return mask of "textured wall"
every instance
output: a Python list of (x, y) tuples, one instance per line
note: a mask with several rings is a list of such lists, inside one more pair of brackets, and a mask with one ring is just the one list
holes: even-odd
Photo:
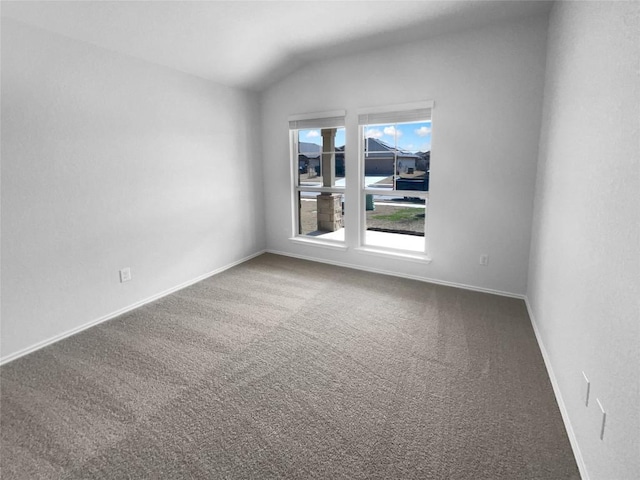
[[(535, 205), (528, 296), (591, 479), (640, 479), (640, 248), (640, 140), (640, 72), (639, 2), (560, 2), (555, 5), (550, 18), (545, 98)], [(580, 399), (582, 371), (591, 379), (591, 402), (586, 408)], [(599, 438), (601, 416), (595, 402), (598, 397), (608, 414), (604, 441)]]
[[(263, 248), (261, 163), (259, 157), (259, 113), (257, 97), (192, 77), (3, 19), (2, 28), (2, 353), (4, 357), (238, 260)], [(123, 267), (132, 267), (133, 281), (121, 285), (117, 271)]]
[[(435, 37), (426, 41), (318, 62), (299, 71), (263, 93), (263, 133), (268, 247), (275, 250), (388, 271), (519, 294), (525, 293), (545, 63), (546, 17), (535, 17), (475, 30)], [(357, 161), (357, 109), (416, 101), (434, 100), (430, 195), (427, 227), (432, 263), (427, 265), (371, 256), (350, 249), (344, 252), (290, 243), (291, 223), (290, 169), (287, 119), (288, 115), (339, 109), (347, 109), (347, 187), (345, 227), (349, 247), (358, 246), (356, 221), (359, 213), (352, 199), (358, 197)], [(482, 253), (490, 254), (490, 263), (486, 268), (477, 264)]]

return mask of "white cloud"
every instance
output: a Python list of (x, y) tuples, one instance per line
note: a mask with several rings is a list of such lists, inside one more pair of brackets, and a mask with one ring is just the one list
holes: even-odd
[(377, 139), (381, 138), (384, 134), (380, 130), (376, 129), (368, 129), (365, 133), (365, 137), (368, 138), (373, 138)]
[(414, 131), (418, 136), (422, 137), (426, 136), (431, 133), (431, 128), (424, 126), (423, 126)]
[(310, 130), (306, 135), (307, 138), (315, 138), (320, 137), (320, 135), (319, 131), (315, 130)]
[(429, 143), (425, 143), (421, 145), (419, 150), (423, 152), (430, 151), (431, 149), (431, 144)]
[(395, 130), (397, 129), (393, 126), (389, 126), (384, 128), (384, 134), (390, 136), (395, 137), (396, 139), (402, 136), (402, 132), (399, 130)]

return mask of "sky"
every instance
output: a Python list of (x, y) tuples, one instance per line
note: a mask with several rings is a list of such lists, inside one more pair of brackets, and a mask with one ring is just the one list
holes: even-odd
[(406, 150), (411, 152), (428, 151), (431, 149), (431, 121), (424, 122), (397, 124), (392, 124), (369, 126), (365, 126), (365, 137), (379, 139), (402, 150)]
[[(431, 121), (397, 124), (373, 125), (365, 127), (365, 136), (367, 137), (379, 139), (388, 144), (409, 152), (428, 151), (431, 149)], [(322, 138), (319, 129), (299, 130), (299, 141), (313, 143), (320, 145), (322, 144)], [(336, 146), (343, 146), (345, 143), (345, 128), (337, 129), (336, 138)]]
[[(320, 129), (313, 129), (309, 130), (299, 130), (299, 142), (304, 142), (317, 144), (322, 146), (322, 139)], [(345, 145), (345, 128), (339, 128), (336, 133), (335, 142), (335, 147), (341, 147)]]

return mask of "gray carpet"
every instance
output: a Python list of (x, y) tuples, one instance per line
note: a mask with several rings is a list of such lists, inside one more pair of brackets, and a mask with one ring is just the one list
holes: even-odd
[(158, 301), (1, 367), (1, 466), (3, 479), (184, 478), (237, 479), (575, 479), (580, 478), (523, 301), (266, 254)]

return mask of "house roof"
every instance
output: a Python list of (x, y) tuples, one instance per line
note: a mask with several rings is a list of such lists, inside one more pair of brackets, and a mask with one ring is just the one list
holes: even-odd
[[(366, 138), (366, 158), (389, 158), (396, 154), (401, 158), (419, 159), (424, 158), (418, 153), (414, 153), (401, 149), (395, 147), (379, 139), (371, 138)], [(322, 145), (309, 142), (298, 142), (298, 154), (309, 159), (319, 158), (322, 150)], [(337, 153), (344, 151), (344, 146), (340, 146), (335, 148)]]
[(397, 148), (379, 139), (371, 138), (366, 138), (366, 158), (387, 158), (391, 156), (395, 153), (398, 157), (419, 159), (423, 157), (408, 151)]
[(299, 155), (303, 155), (308, 158), (318, 158), (322, 149), (321, 145), (309, 142), (298, 142), (298, 151)]

